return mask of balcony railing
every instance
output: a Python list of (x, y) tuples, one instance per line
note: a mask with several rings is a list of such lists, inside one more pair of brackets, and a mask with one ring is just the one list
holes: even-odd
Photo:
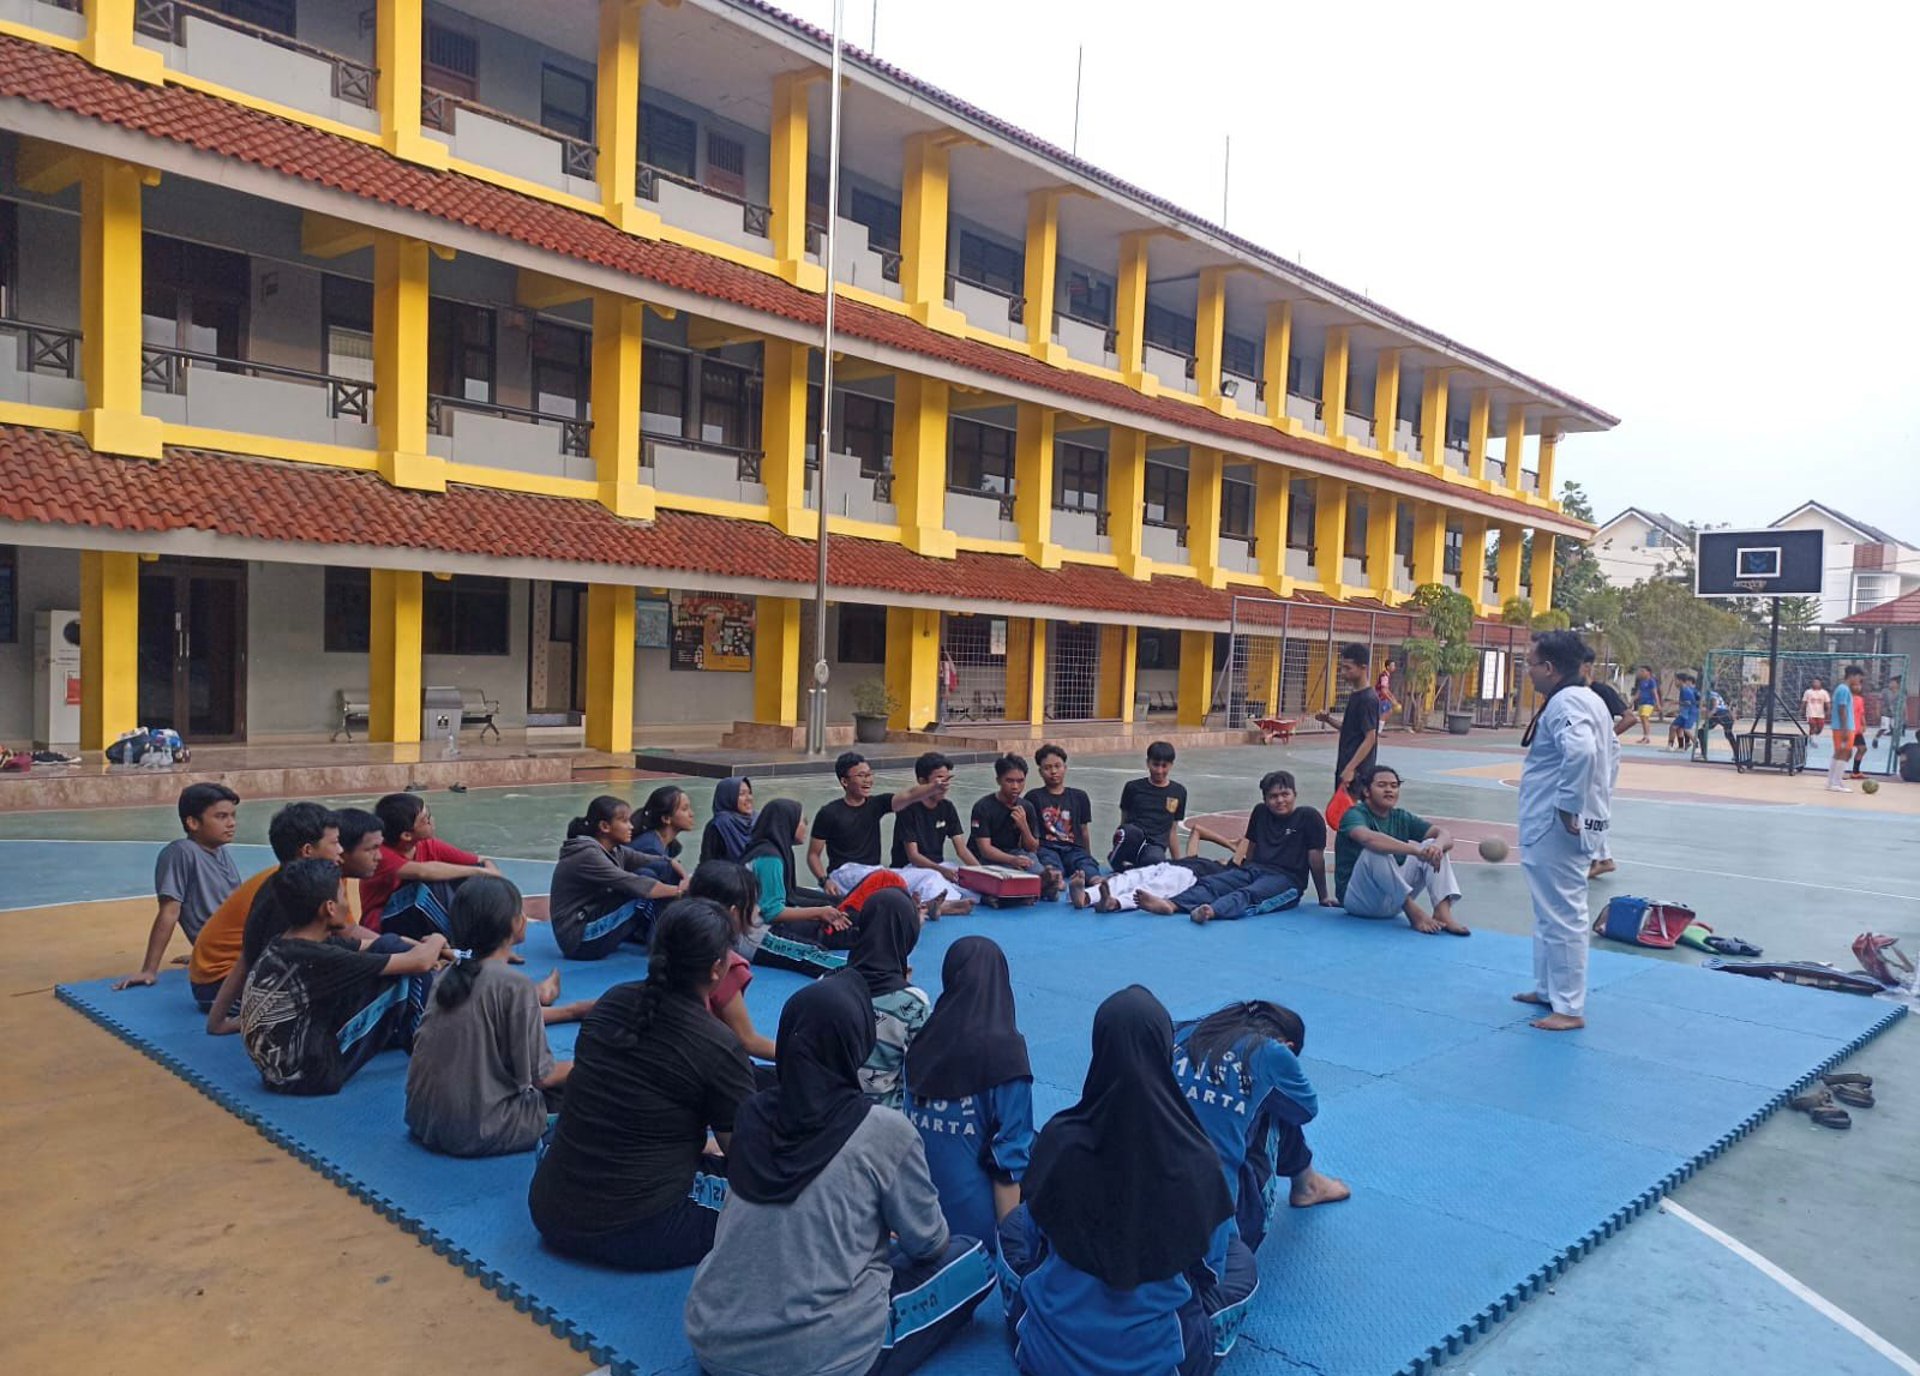
[(557, 142), (561, 145), (563, 171), (566, 175), (588, 180), (596, 178), (597, 151), (593, 143), (451, 93), (423, 87), (421, 116), (423, 125), (443, 133), (454, 133), (456, 111), (464, 109), (484, 118)]
[(704, 185), (696, 180), (644, 162), (637, 162), (636, 167), (636, 197), (656, 202), (659, 198), (658, 186), (662, 182), (668, 182), (716, 199), (738, 205), (742, 210), (742, 226), (745, 233), (759, 237), (769, 237), (771, 207), (740, 196)]
[(1053, 511), (1079, 515), (1093, 515), (1095, 519), (1095, 535), (1103, 537), (1109, 535), (1109, 513), (1104, 510), (1096, 510), (1086, 507), (1056, 502), (1053, 507)]
[(1010, 523), (1016, 521), (1016, 497), (1014, 493), (985, 490), (950, 484), (946, 490), (951, 494), (980, 498), (997, 502), (999, 521)]
[(75, 378), (80, 334), (69, 330), (0, 317), (0, 332), (23, 337), (26, 349), (25, 370), (59, 375), (69, 378)]
[[(900, 281), (901, 252), (869, 242), (868, 249), (880, 259), (882, 278), (896, 283)], [(824, 254), (825, 225), (809, 222), (807, 226), (806, 250), (817, 257)]]
[(245, 376), (303, 383), (326, 389), (328, 416), (370, 423), (370, 401), (374, 386), (372, 382), (339, 377), (319, 372), (170, 348), (143, 345), (141, 356), (141, 384), (171, 395), (185, 395), (191, 371), (201, 368)]
[(1118, 329), (1109, 322), (1075, 314), (1063, 309), (1056, 312), (1059, 319), (1068, 320), (1103, 332), (1103, 350), (1107, 353), (1118, 353)]
[(1003, 298), (1007, 301), (1007, 318), (1010, 323), (1024, 324), (1025, 297), (998, 286), (986, 283), (955, 273), (949, 273), (946, 277), (946, 292), (948, 299), (952, 298), (956, 284), (964, 284), (978, 290)]
[(567, 456), (584, 457), (588, 455), (592, 421), (557, 416), (535, 410), (495, 403), (476, 402), (469, 399), (429, 394), (427, 421), (430, 432), (445, 435), (448, 411), (463, 411), (526, 423), (558, 426), (561, 432), (561, 452)]
[(736, 481), (747, 483), (762, 482), (763, 449), (681, 436), (675, 434), (643, 431), (643, 447), (659, 446), (734, 457), (736, 466)]
[[(136, 31), (170, 44), (182, 44), (184, 20), (192, 16), (330, 65), (332, 70), (332, 96), (370, 109), (375, 105), (377, 69), (348, 57), (185, 0), (138, 0), (134, 22)], [(79, 10), (82, 4), (73, 3), (64, 7)]]
[(1179, 523), (1143, 517), (1142, 522), (1143, 527), (1171, 530), (1175, 532), (1177, 545), (1185, 549), (1188, 545), (1188, 524)]

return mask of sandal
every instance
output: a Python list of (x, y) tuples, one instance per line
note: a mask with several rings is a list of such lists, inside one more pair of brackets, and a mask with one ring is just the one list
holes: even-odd
[(1819, 1087), (1788, 1100), (1788, 1107), (1794, 1110), (1807, 1113), (1816, 1125), (1838, 1130), (1848, 1129), (1851, 1125), (1850, 1115), (1843, 1109), (1834, 1107), (1832, 1097), (1825, 1087)]
[(1832, 1096), (1838, 1103), (1854, 1108), (1867, 1109), (1875, 1106), (1875, 1098), (1871, 1089), (1850, 1085), (1839, 1085), (1832, 1088)]
[(1821, 1075), (1820, 1080), (1827, 1086), (1849, 1085), (1870, 1089), (1874, 1083), (1873, 1077), (1868, 1074), (1853, 1072), (1835, 1072)]

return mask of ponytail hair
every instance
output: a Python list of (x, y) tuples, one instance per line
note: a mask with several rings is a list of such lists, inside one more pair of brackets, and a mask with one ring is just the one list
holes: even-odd
[(663, 1000), (668, 997), (701, 998), (714, 964), (724, 959), (731, 949), (735, 923), (727, 911), (709, 898), (682, 898), (671, 903), (663, 912), (653, 932), (649, 954), (647, 978), (642, 986), (630, 1029), (636, 1038), (645, 1037)]
[(584, 836), (600, 841), (599, 829), (604, 825), (612, 823), (621, 809), (630, 807), (625, 800), (609, 795), (600, 795), (592, 799), (584, 815), (569, 822), (566, 835), (569, 840)]
[(759, 904), (760, 888), (757, 877), (749, 867), (731, 860), (713, 859), (699, 863), (689, 880), (688, 897), (710, 900), (734, 914), (736, 935), (744, 937), (753, 925)]
[(1242, 1093), (1251, 1093), (1252, 1083), (1246, 1051), (1254, 1043), (1271, 1040), (1288, 1045), (1296, 1054), (1303, 1053), (1306, 1032), (1303, 1020), (1294, 1010), (1267, 1000), (1250, 1000), (1229, 1004), (1199, 1020), (1187, 1037), (1187, 1056), (1194, 1069), (1217, 1064), (1226, 1054), (1238, 1054)]
[(434, 998), (440, 1008), (451, 1011), (469, 1000), (479, 969), (479, 962), (511, 943), (524, 904), (521, 892), (512, 881), (496, 875), (476, 875), (459, 884), (448, 912), (452, 944), (465, 953), (456, 964), (442, 974), (435, 983)]
[(251, 969), (269, 944), (289, 931), (313, 921), (323, 903), (337, 898), (342, 877), (339, 865), (331, 859), (307, 858), (284, 864), (260, 892), (246, 920), (243, 932), (243, 958)]
[(636, 830), (647, 831), (657, 831), (664, 827), (678, 807), (681, 800), (687, 796), (684, 789), (671, 785), (664, 785), (653, 790), (644, 804), (636, 821)]

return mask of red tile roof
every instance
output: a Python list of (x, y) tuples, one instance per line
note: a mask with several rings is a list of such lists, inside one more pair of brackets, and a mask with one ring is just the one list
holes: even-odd
[(1898, 597), (1844, 618), (1843, 624), (1862, 626), (1893, 626), (1920, 625), (1920, 588)]
[[(18, 98), (222, 155), (348, 194), (436, 217), (648, 280), (806, 324), (822, 324), (823, 300), (776, 277), (687, 248), (628, 236), (601, 218), (508, 191), (457, 173), (433, 171), (390, 155), (382, 149), (180, 87), (150, 86), (100, 71), (76, 56), (16, 38), (0, 36), (0, 97)], [(1307, 439), (1289, 437), (1261, 422), (1231, 419), (1179, 400), (1145, 397), (1121, 383), (1049, 365), (1021, 352), (950, 336), (878, 307), (845, 300), (836, 314), (837, 328), (849, 336), (948, 362), (1014, 383), (1138, 415), (1144, 429), (1158, 422), (1200, 429), (1230, 445), (1307, 456), (1349, 470), (1357, 481), (1384, 476), (1455, 501), (1466, 498), (1511, 514), (1522, 524), (1591, 530), (1576, 520), (1510, 497), (1474, 492), (1424, 472), (1392, 468)]]

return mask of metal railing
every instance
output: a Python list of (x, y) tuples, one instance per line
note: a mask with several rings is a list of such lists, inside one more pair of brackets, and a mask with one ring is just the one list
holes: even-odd
[(1016, 495), (1011, 492), (1003, 492), (984, 490), (949, 484), (947, 488), (948, 493), (991, 500), (997, 503), (999, 521), (1010, 523), (1016, 521)]
[(186, 393), (189, 375), (196, 368), (207, 368), (226, 373), (294, 382), (326, 388), (328, 416), (338, 419), (351, 419), (370, 424), (370, 399), (375, 386), (372, 382), (343, 378), (320, 372), (171, 348), (147, 345), (141, 351), (141, 383), (174, 396)]
[(656, 202), (659, 198), (658, 186), (662, 182), (668, 182), (741, 207), (744, 232), (761, 237), (769, 237), (772, 207), (705, 185), (694, 179), (642, 161), (636, 164), (636, 197)]
[(1108, 353), (1118, 353), (1118, 329), (1109, 322), (1076, 315), (1070, 311), (1062, 309), (1056, 312), (1057, 318), (1072, 321), (1085, 326), (1103, 331), (1103, 352)]
[(0, 317), (0, 332), (22, 336), (26, 351), (25, 371), (51, 373), (71, 378), (76, 377), (80, 335), (76, 331)]
[(963, 284), (1005, 299), (1007, 303), (1007, 316), (1010, 323), (1024, 323), (1025, 297), (1009, 290), (955, 273), (948, 273), (946, 279), (946, 294), (949, 300), (953, 297), (956, 284)]
[(1092, 515), (1095, 519), (1095, 535), (1102, 537), (1109, 535), (1109, 513), (1105, 510), (1055, 502), (1052, 509), (1057, 512), (1079, 515)]
[(597, 175), (597, 150), (593, 143), (449, 92), (423, 86), (421, 116), (423, 125), (444, 133), (454, 133), (456, 111), (464, 109), (488, 119), (558, 142), (561, 146), (563, 173), (591, 181)]
[[(880, 258), (882, 279), (896, 283), (900, 281), (901, 251), (870, 243), (868, 248)], [(816, 223), (808, 222), (806, 246), (808, 252), (818, 256), (824, 252), (825, 227)]]
[(735, 462), (736, 481), (747, 483), (761, 483), (764, 449), (735, 445), (677, 435), (643, 431), (642, 442), (646, 465), (652, 468), (651, 457), (658, 446), (733, 457)]
[(1173, 530), (1176, 535), (1177, 546), (1185, 549), (1188, 545), (1188, 534), (1189, 528), (1187, 524), (1147, 518), (1143, 516), (1142, 521), (1143, 527)]
[[(170, 44), (182, 44), (184, 20), (191, 15), (284, 49), (328, 63), (332, 71), (332, 96), (371, 109), (375, 106), (377, 69), (370, 65), (187, 0), (137, 0), (134, 24), (137, 31)], [(81, 10), (81, 3), (71, 3), (67, 8)]]
[(468, 399), (430, 394), (428, 398), (427, 419), (428, 429), (435, 434), (446, 434), (447, 411), (463, 411), (526, 423), (558, 426), (561, 431), (561, 453), (575, 457), (588, 457), (592, 421), (563, 417), (530, 409), (495, 403), (476, 402)]

